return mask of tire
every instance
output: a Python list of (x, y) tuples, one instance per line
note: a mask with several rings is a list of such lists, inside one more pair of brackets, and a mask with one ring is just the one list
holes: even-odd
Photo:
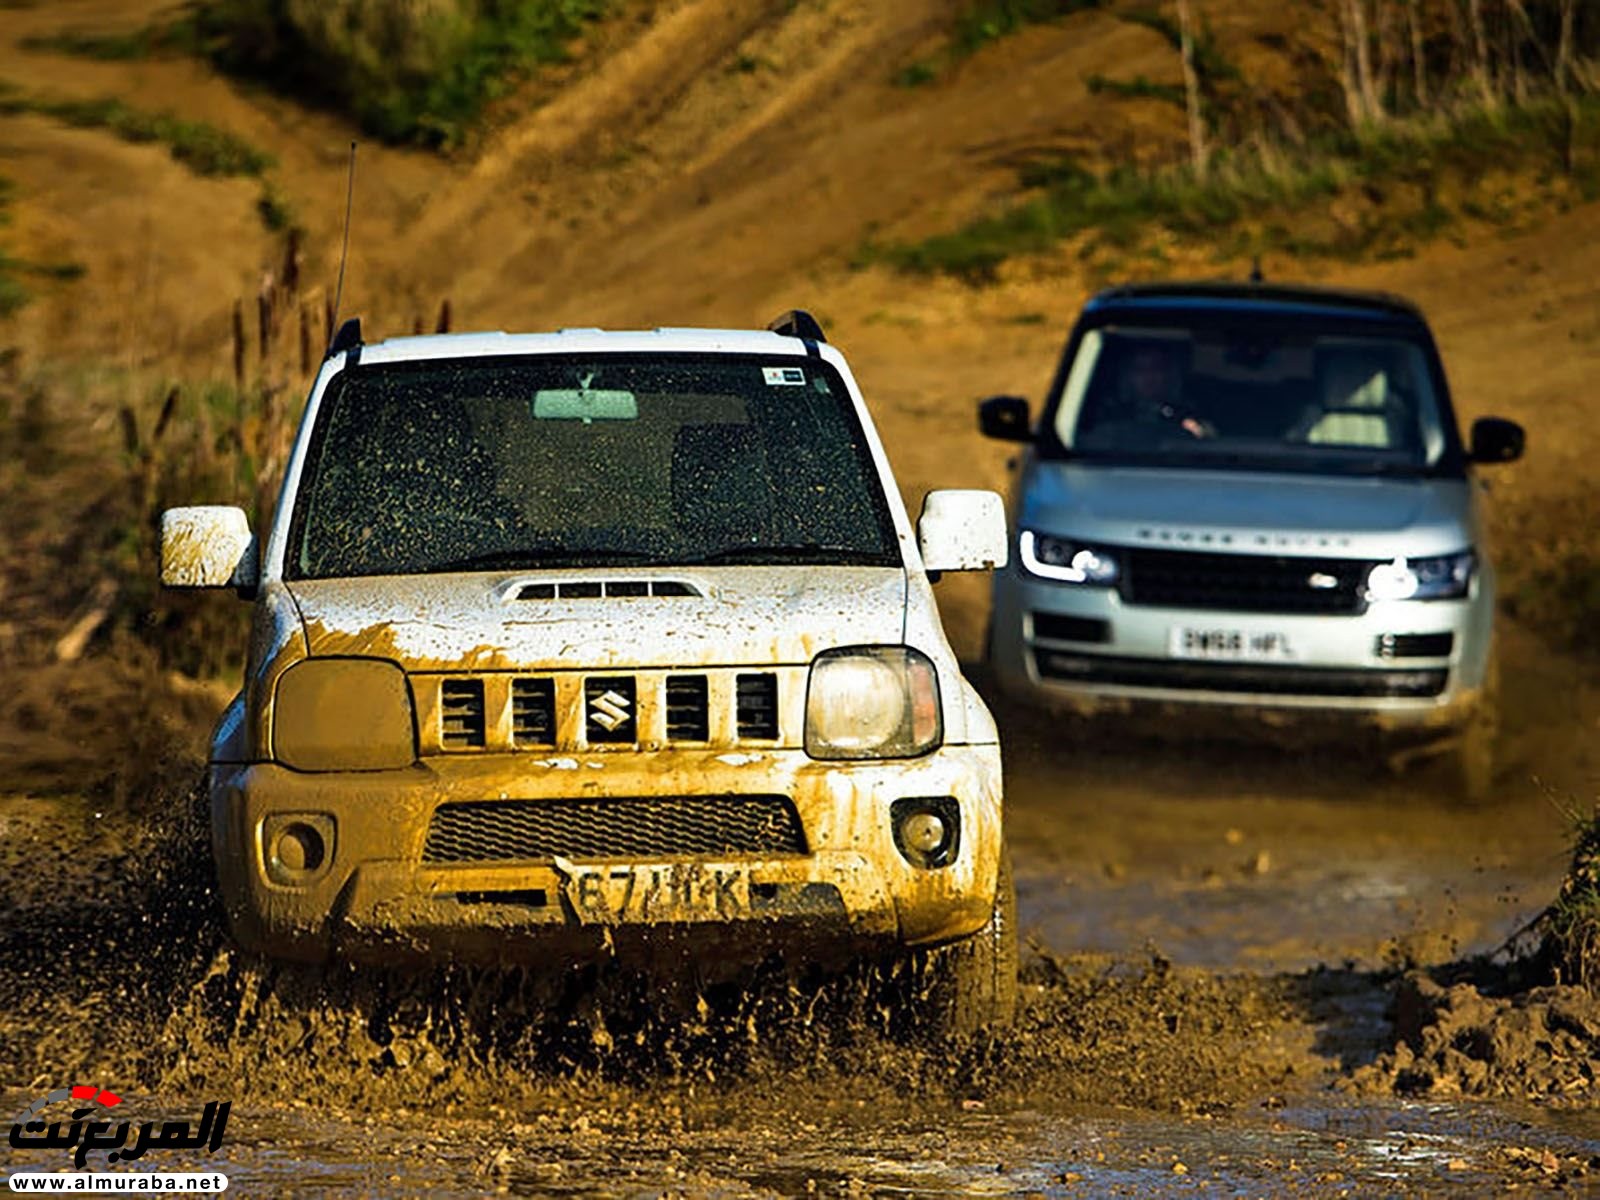
[(912, 956), (911, 985), (904, 1012), (908, 1029), (917, 1037), (941, 1042), (1011, 1025), (1016, 1012), (1018, 993), (1018, 960), (1015, 889), (1008, 850), (1002, 853), (994, 905), (989, 921), (973, 935), (951, 944), (917, 952)]
[(1482, 804), (1493, 796), (1500, 724), (1499, 713), (1500, 688), (1498, 657), (1491, 657), (1478, 702), (1450, 746), (1447, 759), (1454, 797), (1467, 804)]

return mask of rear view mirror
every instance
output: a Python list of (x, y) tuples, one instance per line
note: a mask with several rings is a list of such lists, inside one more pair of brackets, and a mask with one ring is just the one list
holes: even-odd
[(1031, 440), (1031, 421), (1028, 401), (1016, 396), (995, 396), (979, 403), (979, 430), (987, 437), (1002, 440), (1024, 442)]
[(637, 418), (636, 395), (631, 391), (600, 389), (545, 389), (536, 392), (533, 404), (533, 415), (536, 419), (579, 420), (586, 424), (596, 420), (632, 420)]
[(1487, 417), (1475, 421), (1471, 430), (1470, 458), (1476, 463), (1485, 464), (1513, 462), (1522, 456), (1525, 444), (1525, 434), (1523, 428), (1515, 422), (1501, 418)]
[(1000, 496), (992, 491), (944, 489), (928, 492), (918, 524), (919, 546), (926, 570), (930, 572), (992, 569), (1005, 566), (1008, 558), (1008, 539), (1004, 505)]
[(163, 513), (161, 525), (161, 584), (173, 588), (234, 588), (248, 591), (256, 587), (258, 579), (258, 554), (256, 541), (243, 510), (233, 506), (193, 506), (168, 509)]

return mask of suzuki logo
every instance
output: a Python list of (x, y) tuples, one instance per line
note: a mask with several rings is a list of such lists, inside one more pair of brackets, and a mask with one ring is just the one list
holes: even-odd
[(589, 718), (608, 732), (613, 732), (630, 719), (630, 700), (611, 689), (591, 701)]
[(1315, 572), (1308, 577), (1307, 582), (1310, 587), (1317, 590), (1331, 590), (1338, 587), (1338, 579), (1333, 575), (1321, 572)]

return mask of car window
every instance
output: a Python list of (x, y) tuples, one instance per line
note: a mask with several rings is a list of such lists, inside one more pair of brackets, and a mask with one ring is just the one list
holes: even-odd
[(848, 391), (835, 369), (820, 360), (711, 355), (608, 355), (382, 364), (346, 370), (331, 383), (320, 408), (290, 534), (289, 576), (308, 578), (526, 567), (806, 562), (899, 565), (898, 543), (874, 462)]
[(1059, 442), (1080, 456), (1143, 461), (1348, 472), (1418, 470), (1438, 461), (1446, 439), (1426, 355), (1419, 343), (1401, 336), (1355, 336), (1302, 330), (1216, 327), (1200, 329), (1110, 326), (1089, 330), (1081, 340), (1053, 420)]

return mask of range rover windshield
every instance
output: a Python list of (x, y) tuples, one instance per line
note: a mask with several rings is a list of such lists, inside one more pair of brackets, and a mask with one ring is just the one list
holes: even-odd
[(359, 366), (336, 376), (322, 402), (291, 528), (287, 570), (290, 579), (501, 569), (716, 564), (900, 565), (895, 531), (868, 446), (844, 382), (831, 366), (814, 358), (617, 354), (456, 360)]
[(1427, 354), (1420, 343), (1403, 336), (1336, 333), (1288, 327), (1230, 327), (1168, 328), (1112, 325), (1089, 330), (1081, 340), (1052, 421), (1057, 440), (1076, 458), (1137, 464), (1302, 471), (1345, 474), (1420, 474), (1437, 463), (1446, 450), (1445, 428)]

